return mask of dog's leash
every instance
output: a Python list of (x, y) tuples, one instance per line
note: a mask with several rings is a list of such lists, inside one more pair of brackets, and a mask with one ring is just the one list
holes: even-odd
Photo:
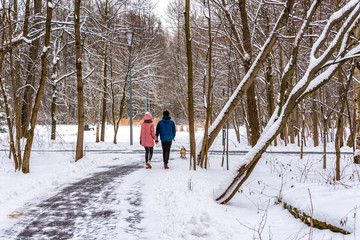
[(183, 145), (179, 145), (175, 140), (176, 139), (173, 139), (173, 143), (176, 148), (181, 149)]
[[(182, 149), (180, 148), (184, 145), (179, 145), (175, 140), (174, 138), (172, 141), (174, 143), (172, 143), (174, 147), (179, 148), (177, 149)], [(160, 147), (160, 141), (158, 141), (155, 145), (156, 147)]]

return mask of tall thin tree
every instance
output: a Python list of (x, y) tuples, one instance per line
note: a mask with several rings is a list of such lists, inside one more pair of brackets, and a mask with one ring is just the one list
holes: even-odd
[[(200, 159), (200, 164), (202, 168), (207, 168), (208, 142), (208, 137), (207, 139), (209, 125), (210, 123), (210, 117), (212, 113), (211, 92), (212, 94), (212, 50), (213, 44), (212, 35), (211, 14), (211, 8), (210, 1), (208, 0), (205, 2), (204, 0), (204, 5), (207, 4), (208, 10), (208, 15), (206, 16), (208, 23), (208, 39), (209, 43), (207, 55), (208, 65), (208, 85), (206, 97), (206, 116), (204, 134), (204, 140), (202, 144), (202, 147)], [(205, 96), (205, 91), (206, 85), (204, 79), (204, 94)]]
[(28, 132), (28, 136), (24, 152), (23, 162), (22, 169), (23, 173), (29, 173), (30, 169), (29, 168), (30, 154), (31, 152), (34, 135), (35, 126), (39, 109), (41, 104), (41, 100), (45, 86), (47, 71), (47, 56), (49, 51), (50, 45), (51, 27), (52, 15), (53, 5), (52, 0), (47, 0), (47, 12), (45, 30), (44, 42), (45, 42), (41, 57), (41, 76), (38, 90), (35, 98), (35, 102), (32, 111), (30, 122), (30, 129)]
[[(360, 112), (360, 64), (360, 60), (358, 57), (355, 61), (355, 67), (353, 72), (353, 76), (354, 82), (353, 80), (354, 89), (353, 93), (354, 103), (354, 110), (355, 120), (354, 118), (355, 126), (355, 145), (356, 151), (354, 155), (354, 163), (360, 164)], [(360, 28), (359, 25), (355, 31), (355, 35), (359, 40), (360, 36)]]
[[(106, 120), (106, 116), (107, 100), (106, 102), (108, 88), (107, 87), (107, 54), (108, 44), (106, 41), (105, 43), (103, 55), (103, 90), (102, 109), (101, 129), (101, 135), (100, 139), (101, 141), (105, 141), (105, 130)], [(106, 0), (105, 13), (105, 24), (107, 30), (109, 27), (109, 0)]]
[(80, 22), (80, 12), (81, 0), (75, 0), (74, 18), (75, 30), (75, 43), (76, 65), (77, 87), (78, 112), (78, 129), (76, 149), (76, 153), (75, 162), (83, 157), (83, 151), (84, 129), (84, 95), (83, 84), (82, 73), (81, 50), (81, 45)]
[(190, 0), (186, 0), (185, 3), (185, 20), (186, 48), (187, 56), (188, 78), (188, 120), (189, 126), (190, 148), (190, 163), (191, 165), (191, 160), (193, 160), (193, 170), (196, 170), (196, 145), (195, 140), (194, 117), (194, 110), (193, 89), (193, 85), (192, 52), (191, 44), (190, 27)]
[[(30, 119), (31, 112), (34, 92), (33, 87), (35, 82), (36, 74), (35, 76), (36, 65), (38, 57), (40, 46), (40, 38), (39, 38), (32, 41), (29, 50), (29, 59), (27, 65), (27, 70), (28, 74), (27, 74), (25, 87), (24, 96), (22, 103), (21, 119), (19, 115), (19, 120), (21, 120), (22, 129), (22, 136), (27, 136), (27, 132)], [(42, 6), (42, 0), (34, 0), (34, 15), (40, 14)], [(40, 27), (39, 21), (42, 19), (36, 16), (34, 24), (34, 28), (36, 29)], [(27, 5), (26, 11), (29, 11), (29, 7), (30, 5), (28, 0)], [(27, 36), (27, 28), (24, 32), (25, 36)]]

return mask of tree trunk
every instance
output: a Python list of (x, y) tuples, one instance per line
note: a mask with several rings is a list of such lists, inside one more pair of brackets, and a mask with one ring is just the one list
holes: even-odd
[(227, 123), (226, 126), (226, 170), (229, 170), (229, 123)]
[[(208, 53), (207, 58), (208, 56), (208, 86), (206, 98), (206, 116), (204, 134), (204, 140), (202, 144), (202, 148), (201, 152), (202, 154), (200, 157), (201, 167), (206, 169), (207, 168), (207, 164), (208, 146), (208, 137), (207, 139), (209, 125), (210, 121), (210, 117), (212, 113), (212, 104), (211, 100), (212, 84), (212, 42), (213, 44), (212, 37), (211, 15), (210, 1), (209, 0), (207, 1), (208, 9), (208, 38), (209, 44)], [(204, 90), (206, 86), (205, 82), (204, 81)]]
[(82, 71), (82, 67), (81, 56), (82, 58), (81, 49), (81, 45), (80, 22), (80, 12), (81, 0), (75, 0), (74, 16), (75, 32), (75, 47), (76, 63), (77, 89), (78, 111), (78, 131), (77, 138), (76, 151), (75, 162), (83, 157), (83, 151), (84, 131), (84, 95), (83, 84)]
[[(40, 37), (31, 42), (29, 53), (30, 51), (29, 58), (27, 68), (28, 74), (26, 80), (26, 85), (24, 93), (24, 98), (22, 102), (22, 111), (21, 118), (22, 132), (22, 136), (27, 136), (27, 133), (31, 114), (33, 99), (34, 92), (33, 88), (35, 83), (35, 74), (37, 62), (38, 55), (40, 47)], [(40, 14), (42, 6), (42, 0), (34, 0), (34, 15)], [(39, 24), (40, 18), (35, 18), (34, 28), (39, 28), (40, 26)]]
[(100, 142), (100, 121), (99, 123), (100, 115), (100, 106), (96, 106), (98, 107), (98, 110), (96, 114), (97, 114), (96, 127), (96, 142)]
[[(246, 92), (248, 120), (249, 124), (250, 132), (250, 145), (253, 146), (255, 145), (260, 136), (260, 124), (256, 99), (255, 81), (253, 81), (249, 87)], [(251, 36), (248, 23), (248, 16), (246, 10), (246, 0), (239, 0), (239, 6), (242, 25), (243, 40), (244, 48), (247, 57), (243, 58), (243, 63), (246, 73), (248, 72), (251, 66), (252, 62), (252, 47)]]
[[(355, 120), (354, 118), (355, 125), (354, 129), (355, 133), (355, 146), (356, 150), (354, 156), (354, 163), (359, 164), (360, 164), (360, 60), (358, 57), (355, 61), (355, 68), (353, 74), (354, 82), (353, 80), (354, 96), (354, 110)], [(360, 27), (358, 26), (355, 31), (356, 38), (360, 38)]]
[(117, 136), (118, 128), (119, 126), (115, 123), (117, 123), (116, 119), (115, 104), (115, 95), (113, 87), (113, 83), (111, 81), (110, 88), (111, 88), (112, 102), (111, 107), (112, 119), (114, 130), (114, 136), (113, 143), (116, 144), (117, 144)]
[[(351, 75), (349, 79), (347, 79), (346, 86), (342, 85), (340, 89), (340, 98), (339, 102), (342, 104), (338, 115), (336, 130), (335, 140), (336, 160), (336, 180), (340, 181), (340, 157), (341, 155), (340, 150), (341, 146), (341, 142), (340, 138), (342, 138), (343, 126), (343, 114), (345, 110), (347, 95), (351, 80)], [(341, 78), (341, 74), (339, 74), (340, 79)], [(339, 81), (342, 83), (342, 80)]]
[[(20, 170), (21, 164), (22, 166), (21, 153), (21, 118), (20, 107), (19, 98), (17, 92), (20, 86), (19, 85), (19, 81), (15, 80), (14, 72), (13, 59), (13, 50), (11, 50), (10, 53), (10, 76), (12, 85), (13, 99), (14, 105), (15, 123), (16, 135), (16, 139), (15, 143), (19, 166), (18, 164), (18, 170)], [(12, 31), (11, 28), (11, 23), (9, 26), (10, 32), (10, 38), (11, 38)], [(10, 39), (10, 45), (12, 40)]]
[(102, 106), (102, 110), (101, 129), (101, 136), (100, 140), (104, 142), (105, 136), (106, 116), (106, 109), (107, 103), (106, 105), (107, 89), (107, 71), (106, 62), (107, 58), (106, 53), (107, 45), (105, 45), (104, 56), (103, 76), (103, 91)]
[(244, 101), (240, 101), (242, 102), (240, 103), (243, 116), (244, 116), (244, 120), (247, 136), (246, 134), (247, 138), (248, 145), (250, 145), (251, 140), (250, 137), (250, 131), (248, 119), (248, 115), (246, 110), (245, 107)]
[(234, 113), (234, 117), (233, 115), (232, 121), (234, 129), (236, 136), (237, 142), (240, 143), (240, 124), (237, 117), (237, 113), (235, 109)]
[(265, 76), (266, 83), (266, 89), (267, 105), (267, 109), (268, 115), (267, 122), (272, 114), (275, 109), (274, 98), (274, 90), (273, 81), (272, 70), (271, 63), (272, 65), (271, 59), (272, 58), (268, 57), (267, 60)]
[(259, 122), (257, 105), (255, 95), (256, 97), (255, 88), (255, 83), (253, 82), (248, 89), (246, 93), (248, 118), (250, 134), (250, 146), (254, 146), (258, 140), (260, 136), (260, 127)]
[(58, 62), (56, 53), (54, 50), (54, 62), (52, 70), (51, 80), (52, 86), (52, 93), (51, 112), (51, 139), (54, 140), (56, 139), (56, 123), (57, 125), (56, 117), (56, 113), (57, 89), (56, 76), (57, 70), (57, 66)]
[(56, 102), (57, 98), (56, 93), (56, 84), (53, 83), (52, 88), (52, 94), (51, 111), (51, 140), (55, 140), (56, 138), (56, 123), (57, 125), (56, 118)]
[(288, 133), (290, 137), (290, 143), (293, 144), (295, 143), (295, 133), (296, 119), (296, 115), (294, 110), (290, 117), (290, 120), (288, 126)]
[[(318, 123), (317, 106), (316, 101), (313, 101), (312, 104), (312, 119), (313, 125), (312, 123), (313, 129), (313, 137), (314, 147), (318, 146), (319, 144), (319, 140)], [(316, 99), (317, 94), (315, 92), (314, 97)]]
[(29, 22), (30, 10), (30, 0), (26, 0), (25, 6), (24, 23), (23, 30), (23, 34), (26, 38), (28, 35)]
[[(0, 74), (2, 70), (2, 65), (4, 61), (6, 53), (10, 52), (10, 57), (9, 61), (10, 65), (10, 75), (12, 90), (12, 97), (14, 105), (15, 125), (16, 133), (14, 137), (13, 131), (14, 122), (11, 120), (9, 103), (7, 99), (6, 88), (2, 81), (2, 88), (5, 105), (5, 109), (8, 122), (10, 142), (10, 150), (9, 159), (12, 153), (13, 154), (15, 165), (15, 171), (20, 170), (21, 166), (21, 157), (20, 140), (21, 136), (19, 130), (21, 127), (20, 119), (21, 115), (19, 112), (19, 98), (17, 92), (19, 88), (19, 82), (15, 80), (14, 74), (13, 57), (14, 48), (13, 44), (12, 33), (13, 35), (12, 28), (13, 24), (11, 7), (10, 6), (2, 12), (1, 27), (3, 28), (4, 24), (8, 24), (8, 31), (2, 31), (0, 59)], [(4, 43), (6, 39), (8, 44), (7, 46), (8, 50), (4, 50)], [(15, 136), (15, 144), (14, 142), (14, 138)], [(4, 5), (6, 4), (4, 1)], [(3, 7), (6, 8), (6, 6)]]
[(301, 117), (301, 133), (300, 148), (301, 150), (300, 159), (303, 159), (303, 153), (305, 142), (305, 105), (302, 110)]
[[(355, 145), (354, 141), (355, 141), (354, 135), (355, 131), (354, 127), (355, 123), (354, 118), (355, 120), (355, 111), (350, 111), (353, 109), (350, 109), (349, 102), (347, 98), (346, 100), (346, 104), (348, 115), (348, 119), (350, 131), (350, 134), (347, 141), (347, 146), (353, 148), (353, 152), (355, 152)], [(350, 116), (354, 115), (353, 116), (353, 117)]]
[(325, 107), (321, 106), (321, 112), (323, 120), (323, 169), (326, 169), (327, 165), (327, 161), (326, 157), (327, 157), (326, 153), (327, 143), (327, 136), (328, 132), (327, 125), (327, 118), (325, 114), (324, 108)]
[[(101, 130), (101, 141), (105, 141), (105, 136), (106, 116), (106, 111), (107, 103), (106, 105), (107, 89), (107, 51), (108, 45), (109, 44), (105, 43), (103, 57), (103, 62), (104, 60), (103, 67), (103, 96), (102, 103), (103, 101), (102, 110)], [(109, 0), (106, 0), (105, 15), (106, 28), (107, 26), (108, 28), (108, 20), (109, 4)]]
[(24, 153), (22, 169), (23, 173), (29, 173), (30, 169), (29, 167), (29, 163), (34, 134), (35, 127), (36, 123), (37, 115), (40, 108), (41, 99), (43, 94), (44, 89), (46, 80), (47, 68), (47, 56), (49, 51), (50, 45), (51, 26), (52, 14), (52, 0), (47, 0), (47, 12), (45, 30), (46, 28), (44, 40), (45, 44), (44, 49), (41, 56), (41, 76), (39, 86), (35, 100), (34, 106), (32, 112), (30, 122), (30, 130), (29, 130), (25, 148)]
[(193, 72), (192, 65), (193, 67), (192, 58), (191, 38), (190, 35), (190, 0), (185, 0), (185, 23), (186, 45), (187, 58), (188, 74), (188, 118), (189, 126), (190, 148), (190, 165), (192, 160), (193, 160), (193, 170), (196, 170), (196, 146), (195, 139), (194, 118), (194, 114), (193, 91)]
[[(10, 150), (13, 156), (14, 163), (15, 167), (15, 171), (19, 169), (20, 165), (16, 151), (14, 142), (13, 127), (11, 121), (9, 104), (7, 98), (2, 78), (0, 77), (0, 82), (2, 95), (3, 95), (5, 110), (6, 118), (9, 131), (10, 145)], [(0, 74), (2, 70), (2, 65), (3, 59), (2, 55), (0, 55)]]

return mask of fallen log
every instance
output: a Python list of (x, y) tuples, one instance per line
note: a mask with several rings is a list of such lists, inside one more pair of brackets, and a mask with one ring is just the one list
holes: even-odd
[[(278, 199), (278, 203), (280, 204), (292, 214), (295, 218), (299, 219), (304, 223), (311, 227), (312, 227), (323, 230), (324, 229), (328, 229), (333, 232), (341, 233), (345, 235), (347, 235), (351, 233), (345, 230), (340, 227), (318, 220), (314, 218), (309, 214), (308, 214), (289, 204), (280, 199)], [(341, 225), (341, 220), (340, 223)]]

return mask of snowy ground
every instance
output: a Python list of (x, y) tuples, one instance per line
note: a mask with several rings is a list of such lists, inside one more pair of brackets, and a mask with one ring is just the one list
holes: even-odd
[[(322, 170), (322, 154), (309, 154), (300, 159), (298, 154), (265, 154), (249, 179), (230, 203), (226, 205), (219, 205), (213, 199), (215, 190), (229, 176), (229, 172), (221, 166), (221, 155), (210, 154), (210, 164), (208, 170), (189, 171), (189, 160), (180, 159), (178, 149), (183, 145), (188, 148), (188, 133), (178, 132), (169, 164), (170, 170), (164, 170), (161, 160), (161, 154), (157, 153), (153, 159), (153, 169), (149, 170), (142, 168), (127, 175), (116, 190), (119, 198), (129, 199), (141, 197), (141, 221), (138, 225), (140, 232), (126, 232), (124, 228), (126, 224), (120, 220), (115, 226), (115, 232), (119, 234), (115, 239), (272, 239), (338, 239), (355, 240), (360, 238), (360, 167), (352, 164), (350, 155), (342, 155), (342, 181), (334, 182), (335, 167), (333, 154), (327, 157), (328, 165), (326, 170)], [(30, 164), (30, 173), (25, 175), (20, 172), (13, 172), (13, 162), (7, 158), (8, 152), (1, 152), (0, 165), (0, 237), (4, 231), (27, 217), (22, 215), (30, 207), (55, 194), (69, 184), (80, 180), (102, 170), (104, 166), (113, 166), (137, 164), (144, 164), (143, 154), (136, 154), (108, 152), (101, 154), (88, 151), (95, 149), (113, 151), (123, 150), (127, 151), (143, 149), (138, 142), (140, 128), (134, 127), (134, 146), (129, 146), (129, 127), (121, 127), (118, 137), (118, 145), (113, 144), (112, 126), (108, 126), (105, 143), (95, 143), (95, 131), (85, 132), (85, 141), (86, 157), (74, 164), (74, 153), (63, 150), (74, 150), (76, 138), (76, 126), (59, 126), (56, 142), (50, 142), (50, 127), (38, 127), (33, 149), (42, 150), (62, 150), (58, 152), (33, 152)], [(307, 213), (312, 213), (314, 218), (342, 228), (352, 234), (346, 235), (311, 228), (296, 219), (280, 204), (276, 204), (278, 197)], [(236, 143), (235, 136), (230, 134), (230, 150), (249, 150), (243, 133), (240, 145)], [(120, 211), (129, 213), (134, 210), (131, 204), (118, 204), (114, 200), (112, 207)], [(270, 147), (269, 151), (291, 151), (298, 150), (297, 145)], [(7, 135), (2, 133), (0, 141), (0, 148), (8, 150)], [(231, 168), (243, 156), (239, 155), (230, 155), (229, 164)], [(102, 239), (105, 230), (98, 227), (93, 239)], [(222, 150), (220, 137), (214, 144), (214, 149)], [(320, 147), (305, 149), (309, 151), (322, 151)], [(132, 195), (131, 192), (140, 192), (141, 196)], [(202, 137), (200, 131), (196, 138)], [(342, 149), (349, 152), (351, 149)], [(333, 150), (329, 145), (329, 151)]]

